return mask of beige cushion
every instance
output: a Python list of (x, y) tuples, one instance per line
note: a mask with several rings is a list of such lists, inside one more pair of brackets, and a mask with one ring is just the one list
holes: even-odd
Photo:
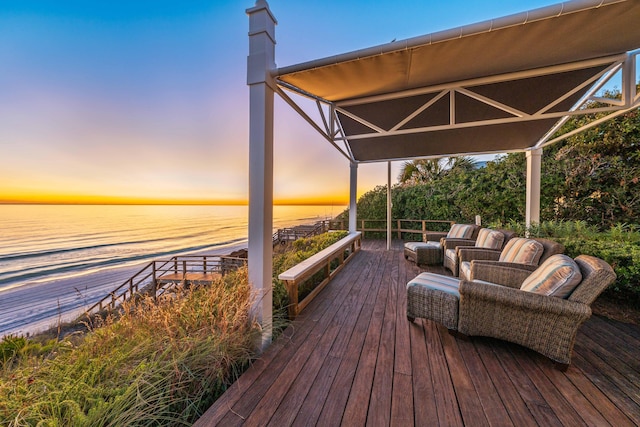
[(474, 231), (474, 226), (466, 224), (453, 224), (450, 230), (447, 235), (448, 238), (452, 238), (471, 239)]
[(521, 286), (522, 290), (539, 294), (561, 298), (567, 298), (583, 279), (579, 267), (574, 260), (567, 256), (562, 254), (557, 254), (550, 257), (528, 277)]
[(478, 247), (490, 249), (500, 249), (504, 241), (504, 234), (498, 231), (485, 228), (479, 230), (478, 236), (476, 240), (475, 246)]
[(455, 263), (457, 260), (457, 256), (456, 249), (446, 249), (445, 252), (445, 258), (449, 258), (450, 259)]
[(467, 281), (471, 280), (471, 262), (467, 261), (464, 261), (460, 263), (459, 268), (459, 277), (464, 280), (468, 280)]
[(524, 238), (513, 238), (508, 241), (501, 253), (499, 260), (501, 262), (506, 262), (530, 265), (537, 265), (543, 252), (544, 248), (540, 242)]

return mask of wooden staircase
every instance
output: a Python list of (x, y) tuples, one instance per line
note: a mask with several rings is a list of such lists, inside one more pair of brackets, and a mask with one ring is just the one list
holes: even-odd
[(247, 259), (238, 257), (202, 255), (204, 256), (175, 256), (167, 260), (156, 260), (152, 261), (126, 281), (88, 309), (84, 314), (89, 315), (104, 311), (110, 312), (124, 302), (137, 296), (150, 295), (156, 298), (175, 286), (187, 284), (207, 285), (231, 271), (233, 271), (246, 264)]

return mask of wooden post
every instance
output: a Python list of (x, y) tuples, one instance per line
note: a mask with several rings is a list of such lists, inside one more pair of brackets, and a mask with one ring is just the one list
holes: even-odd
[(155, 262), (153, 263), (154, 273), (154, 278), (152, 284), (152, 291), (153, 299), (156, 300), (157, 290), (157, 286), (158, 284), (156, 276), (156, 271)]

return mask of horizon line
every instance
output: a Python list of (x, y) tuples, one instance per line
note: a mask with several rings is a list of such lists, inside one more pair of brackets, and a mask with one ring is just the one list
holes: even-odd
[[(58, 201), (54, 202), (30, 201), (0, 201), (0, 205), (44, 205), (85, 206), (106, 206), (110, 205), (117, 206), (248, 206), (249, 202), (110, 202), (106, 201), (102, 202), (70, 202)], [(347, 206), (349, 202), (293, 202), (279, 201), (272, 204), (274, 206)]]

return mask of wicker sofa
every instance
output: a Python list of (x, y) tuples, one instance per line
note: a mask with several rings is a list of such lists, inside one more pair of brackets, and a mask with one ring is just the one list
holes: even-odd
[[(444, 325), (454, 334), (468, 336), (487, 336), (516, 343), (538, 352), (554, 361), (559, 369), (564, 370), (569, 366), (578, 328), (592, 315), (590, 306), (605, 288), (615, 281), (616, 276), (612, 268), (604, 260), (583, 254), (573, 260), (565, 255), (554, 255), (523, 280), (510, 278), (505, 282), (474, 282), (424, 272), (407, 284), (407, 318), (412, 321), (419, 317), (433, 320)], [(558, 288), (552, 290), (534, 288), (541, 283), (545, 286), (550, 277), (563, 280), (572, 280), (570, 289), (563, 294), (554, 294)], [(566, 263), (568, 259), (573, 264), (574, 276), (569, 278), (564, 270), (550, 274), (549, 264)]]

